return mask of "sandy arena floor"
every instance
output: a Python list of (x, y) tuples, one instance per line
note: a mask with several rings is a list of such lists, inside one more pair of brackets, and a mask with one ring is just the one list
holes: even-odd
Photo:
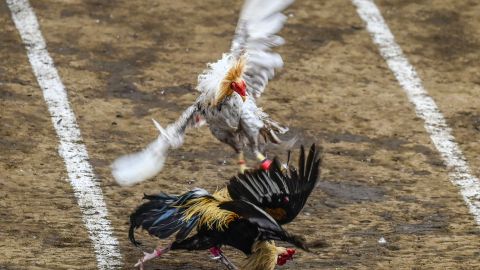
[[(279, 49), (285, 61), (285, 67), (269, 85), (259, 104), (274, 118), (292, 128), (285, 138), (300, 137), (299, 143), (320, 142), (326, 148), (321, 185), (311, 197), (303, 212), (287, 229), (321, 243), (309, 253), (300, 252), (296, 259), (280, 269), (480, 269), (480, 239), (479, 230), (455, 186), (450, 183), (447, 170), (412, 106), (381, 56), (350, 1), (298, 0), (287, 12), (290, 18), (281, 33), (288, 43)], [(213, 191), (237, 171), (233, 151), (213, 138), (207, 128), (189, 131), (183, 147), (171, 153), (163, 172), (154, 179), (128, 189), (114, 185), (108, 166), (119, 155), (139, 150), (158, 135), (150, 119), (154, 118), (163, 124), (173, 121), (197, 96), (194, 86), (198, 72), (228, 49), (241, 1), (210, 0), (206, 1), (170, 0), (155, 1), (31, 0), (49, 50), (67, 90), (95, 171), (100, 179), (115, 234), (120, 243), (125, 269), (130, 269), (142, 253), (127, 241), (128, 215), (141, 200), (143, 193), (163, 192), (180, 193), (197, 186)], [(70, 186), (64, 164), (57, 151), (58, 143), (42, 93), (33, 74), (23, 45), (4, 1), (0, 1), (0, 236), (0, 269), (97, 269), (94, 252)], [(480, 176), (480, 2), (469, 0), (440, 0), (430, 1), (376, 0), (378, 5), (397, 40), (446, 118), (475, 175)], [(147, 269), (224, 269), (203, 252), (172, 252), (149, 264)], [(157, 241), (142, 234), (141, 238), (147, 246), (154, 246)], [(271, 147), (268, 155), (285, 154), (282, 150)], [(243, 256), (228, 248), (235, 260)], [(377, 242), (382, 236), (388, 241), (383, 246)]]

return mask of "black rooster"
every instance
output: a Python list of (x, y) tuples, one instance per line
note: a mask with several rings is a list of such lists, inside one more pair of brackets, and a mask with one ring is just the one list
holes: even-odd
[[(276, 158), (267, 172), (261, 169), (234, 176), (225, 188), (211, 194), (203, 189), (196, 188), (180, 196), (173, 196), (162, 193), (157, 195), (145, 195), (146, 202), (139, 207), (130, 215), (130, 223), (129, 238), (135, 245), (139, 245), (134, 236), (135, 229), (141, 227), (146, 230), (152, 235), (164, 239), (176, 233), (175, 240), (166, 248), (157, 248), (151, 253), (147, 253), (136, 265), (142, 268), (144, 262), (159, 256), (170, 250), (180, 249), (189, 250), (203, 250), (208, 249), (220, 258), (223, 263), (230, 269), (236, 269), (225, 257), (220, 249), (221, 245), (228, 245), (240, 250), (248, 256), (241, 269), (274, 269), (276, 264), (282, 264), (292, 257), (294, 250), (275, 246), (273, 240), (288, 242), (304, 250), (308, 250), (303, 238), (289, 233), (280, 226), (292, 221), (302, 209), (319, 179), (321, 159), (316, 147), (312, 144), (307, 158), (302, 145), (300, 153), (298, 171), (295, 167), (287, 165), (286, 170)], [(290, 152), (287, 159), (290, 160)]]

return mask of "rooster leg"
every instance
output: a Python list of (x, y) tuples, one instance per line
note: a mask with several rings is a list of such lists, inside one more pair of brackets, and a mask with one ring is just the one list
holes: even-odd
[(242, 173), (247, 169), (246, 164), (243, 153), (243, 144), (241, 139), (239, 133), (230, 132), (219, 129), (212, 125), (211, 124), (210, 129), (212, 133), (217, 139), (226, 144), (232, 147), (234, 150), (238, 155), (238, 163), (240, 168), (239, 169), (240, 173)]
[(245, 160), (243, 151), (239, 151), (238, 156), (239, 171), (243, 174), (247, 169), (246, 162)]
[(139, 267), (140, 270), (143, 270), (143, 267), (144, 263), (150, 260), (160, 256), (164, 254), (169, 251), (171, 246), (170, 245), (165, 248), (161, 249), (162, 248), (157, 248), (151, 253), (144, 252), (144, 257), (140, 259), (139, 260), (134, 266), (135, 267)]
[(260, 161), (261, 165), (260, 165), (262, 169), (267, 170), (269, 169), (272, 162), (272, 160), (267, 159), (260, 151), (256, 150), (255, 152), (256, 158)]
[(221, 254), (223, 253), (221, 249), (218, 247), (212, 247), (209, 249), (209, 253), (210, 252), (212, 256), (211, 258), (215, 260), (219, 259), (221, 258)]
[(238, 268), (225, 256), (222, 252), (220, 260), (225, 266), (228, 270), (238, 270)]
[(213, 257), (211, 259), (218, 260), (223, 264), (224, 264), (227, 269), (230, 270), (237, 270), (238, 268), (226, 257), (221, 249), (217, 247), (213, 247), (209, 249), (209, 250)]

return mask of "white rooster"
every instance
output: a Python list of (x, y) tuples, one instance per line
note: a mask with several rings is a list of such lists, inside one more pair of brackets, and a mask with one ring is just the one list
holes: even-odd
[(281, 56), (270, 49), (283, 44), (285, 40), (276, 34), (283, 26), (286, 16), (281, 12), (295, 0), (246, 0), (243, 6), (229, 53), (225, 53), (217, 62), (208, 64), (208, 68), (199, 75), (197, 89), (201, 93), (194, 103), (184, 111), (177, 121), (169, 125), (164, 129), (157, 122), (153, 120), (160, 133), (157, 139), (146, 147), (143, 151), (121, 157), (112, 164), (112, 173), (118, 184), (128, 186), (149, 179), (159, 173), (163, 166), (169, 148), (177, 148), (181, 146), (187, 127), (199, 127), (206, 121), (212, 133), (218, 140), (231, 146), (237, 153), (241, 173), (246, 169), (243, 151), (244, 147), (248, 145), (261, 163), (261, 168), (268, 169), (271, 162), (262, 153), (264, 146), (268, 140), (277, 144), (281, 142), (277, 135), (285, 133), (288, 129), (274, 121), (256, 105), (255, 101), (263, 92), (269, 80), (273, 78), (275, 70), (284, 66)]

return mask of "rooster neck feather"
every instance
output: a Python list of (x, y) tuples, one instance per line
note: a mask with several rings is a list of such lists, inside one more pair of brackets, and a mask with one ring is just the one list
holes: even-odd
[(224, 98), (232, 94), (233, 90), (229, 87), (232, 82), (239, 82), (242, 78), (246, 64), (245, 56), (236, 57), (231, 54), (223, 54), (221, 59), (214, 63), (209, 63), (207, 69), (198, 76), (198, 81), (197, 90), (204, 94), (203, 99), (204, 103), (215, 105), (223, 101)]
[(258, 241), (253, 244), (252, 249), (252, 254), (248, 256), (241, 268), (243, 270), (272, 270), (276, 267), (278, 255), (284, 252), (284, 248), (276, 247), (274, 241)]
[(214, 230), (223, 231), (227, 228), (229, 223), (240, 216), (232, 212), (225, 210), (223, 210), (218, 207), (219, 203), (215, 198), (209, 197), (203, 197), (195, 199), (189, 201), (180, 207), (185, 208), (183, 219), (186, 222), (196, 217), (199, 217), (198, 226), (199, 227), (205, 226), (209, 229)]
[(225, 187), (219, 190), (218, 190), (214, 193), (212, 195), (215, 199), (221, 202), (226, 201), (230, 201), (232, 200), (229, 193), (227, 188)]

